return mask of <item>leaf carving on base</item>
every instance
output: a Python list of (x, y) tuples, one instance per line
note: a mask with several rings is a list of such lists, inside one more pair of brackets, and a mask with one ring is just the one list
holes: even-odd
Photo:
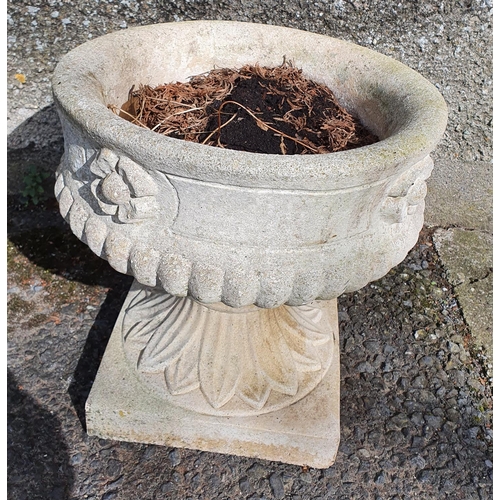
[(237, 334), (226, 327), (218, 314), (214, 311), (209, 311), (209, 319), (205, 325), (200, 356), (199, 370), (201, 390), (213, 408), (219, 408), (227, 403), (234, 396), (241, 374), (239, 362), (242, 357), (239, 351), (239, 339)]
[(150, 371), (156, 371), (163, 370), (169, 365), (175, 362), (181, 356), (187, 353), (186, 346), (193, 342), (194, 337), (190, 328), (192, 321), (191, 310), (193, 306), (190, 302), (179, 300), (171, 310), (154, 312), (156, 317), (163, 317), (159, 326), (152, 334), (148, 343), (142, 352), (139, 362), (139, 366), (141, 370)]
[(242, 338), (242, 351), (249, 353), (242, 359), (242, 372), (240, 382), (238, 387), (237, 396), (243, 401), (251, 407), (255, 409), (259, 409), (263, 408), (271, 392), (271, 386), (268, 382), (264, 374), (260, 369), (256, 355), (249, 340), (248, 336), (244, 335)]
[(294, 395), (297, 393), (299, 384), (297, 376), (297, 370), (289, 347), (284, 338), (278, 321), (276, 317), (276, 311), (270, 310), (270, 314), (262, 315), (258, 341), (253, 343), (253, 347), (255, 351), (258, 363), (273, 390), (289, 395)]
[[(141, 290), (140, 293), (136, 294), (128, 306), (126, 315), (125, 315), (123, 328), (124, 332), (124, 341), (136, 344), (139, 347), (144, 348), (149, 342), (155, 331), (157, 331), (164, 318), (160, 315), (151, 314), (155, 310), (161, 310), (172, 311), (174, 305), (179, 299), (173, 296), (146, 291)], [(128, 313), (133, 310), (133, 314)]]
[(164, 391), (171, 396), (194, 394), (205, 400), (211, 408), (218, 409), (234, 401), (257, 410), (264, 408), (270, 397), (290, 398), (298, 395), (306, 373), (325, 372), (325, 356), (320, 351), (332, 338), (333, 327), (321, 308), (313, 305), (296, 307), (284, 306), (274, 309), (257, 309), (242, 313), (235, 312), (229, 308), (222, 310), (203, 305), (188, 297), (176, 297), (154, 290), (140, 289), (130, 302), (123, 323), (123, 334), (125, 349), (134, 350), (138, 375), (162, 375)]

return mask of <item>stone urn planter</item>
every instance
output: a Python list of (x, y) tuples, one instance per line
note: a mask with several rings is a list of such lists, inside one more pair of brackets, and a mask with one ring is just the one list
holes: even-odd
[[(348, 42), (283, 27), (232, 22), (198, 21), (144, 26), (107, 35), (79, 46), (61, 60), (53, 77), (53, 92), (64, 130), (65, 150), (57, 175), (55, 191), (61, 210), (76, 235), (116, 270), (136, 277), (111, 337), (86, 406), (87, 432), (102, 437), (235, 454), (326, 468), (334, 462), (339, 440), (339, 361), (337, 296), (360, 288), (381, 277), (406, 257), (422, 228), (426, 183), (434, 164), (429, 156), (444, 132), (448, 110), (439, 92), (418, 73), (387, 57)], [(124, 104), (131, 86), (181, 81), (216, 67), (238, 68), (247, 63), (278, 67), (286, 56), (308, 77), (331, 88), (341, 103), (382, 140), (374, 145), (332, 154), (280, 156), (227, 150), (165, 137), (125, 121), (107, 108)]]

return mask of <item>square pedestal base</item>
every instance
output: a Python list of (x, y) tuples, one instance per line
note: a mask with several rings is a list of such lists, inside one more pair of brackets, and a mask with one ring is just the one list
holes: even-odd
[(317, 468), (327, 468), (335, 461), (340, 437), (339, 397), (340, 387), (338, 329), (334, 332), (334, 353), (332, 365), (321, 383), (304, 398), (286, 408), (262, 415), (243, 417), (227, 417), (204, 415), (175, 406), (148, 391), (133, 372), (125, 358), (121, 339), (122, 309), (109, 342), (86, 405), (87, 432), (91, 435), (109, 439), (169, 446), (264, 459)]

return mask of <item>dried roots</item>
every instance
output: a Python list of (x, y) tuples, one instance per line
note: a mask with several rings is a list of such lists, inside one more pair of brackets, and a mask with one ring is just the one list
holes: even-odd
[(301, 70), (285, 62), (280, 66), (272, 68), (246, 65), (238, 70), (228, 69), (215, 69), (207, 73), (193, 77), (186, 83), (169, 83), (154, 88), (141, 84), (138, 90), (131, 89), (128, 100), (120, 109), (111, 107), (117, 114), (138, 125), (168, 136), (209, 145), (256, 152), (283, 154), (327, 153), (360, 147), (378, 141), (377, 137), (372, 134), (354, 117), (341, 107), (329, 88), (305, 78)]

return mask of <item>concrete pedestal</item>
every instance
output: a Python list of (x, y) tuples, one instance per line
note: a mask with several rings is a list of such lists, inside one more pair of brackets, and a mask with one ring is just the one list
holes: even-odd
[[(162, 399), (138, 379), (124, 353), (121, 326), (125, 309), (124, 305), (113, 331), (86, 406), (87, 430), (89, 434), (110, 439), (146, 443), (252, 457), (318, 468), (327, 468), (335, 461), (340, 436), (339, 413), (339, 387), (340, 383), (338, 333), (338, 326), (335, 327), (333, 360), (324, 378), (316, 388), (302, 399), (283, 409), (264, 414), (242, 417), (205, 415), (176, 406)], [(337, 317), (336, 300), (331, 302), (331, 315)]]

